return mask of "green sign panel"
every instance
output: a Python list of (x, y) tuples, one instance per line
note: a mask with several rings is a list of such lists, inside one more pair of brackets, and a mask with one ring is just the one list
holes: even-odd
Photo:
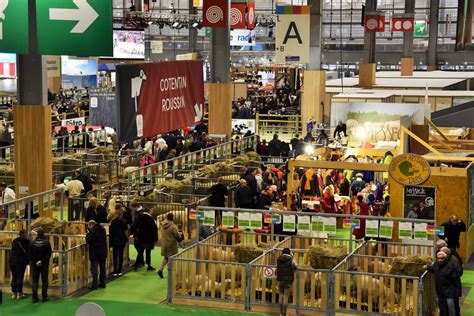
[(415, 24), (415, 36), (425, 36), (428, 34), (427, 23), (426, 21), (416, 21)]
[(28, 0), (2, 0), (0, 3), (0, 52), (25, 54), (28, 53), (28, 13)]
[(40, 54), (47, 55), (99, 56), (113, 56), (112, 0), (42, 0), (37, 2), (37, 22), (38, 50)]

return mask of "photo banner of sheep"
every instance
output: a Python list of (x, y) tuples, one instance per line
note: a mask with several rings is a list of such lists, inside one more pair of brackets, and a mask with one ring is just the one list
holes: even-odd
[(400, 126), (405, 126), (413, 121), (417, 124), (423, 124), (425, 116), (430, 118), (430, 105), (416, 104), (380, 103), (332, 103), (331, 108), (331, 126), (336, 127), (340, 121), (347, 125), (347, 136), (351, 142), (360, 142), (377, 143), (388, 146), (393, 145), (398, 141), (399, 137)]

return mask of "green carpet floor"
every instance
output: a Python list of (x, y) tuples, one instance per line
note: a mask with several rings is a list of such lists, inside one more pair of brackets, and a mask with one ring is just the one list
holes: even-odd
[(461, 308), (462, 312), (462, 315), (474, 315), (474, 271), (467, 271), (465, 270), (463, 275), (462, 280), (463, 287), (471, 288), (467, 295)]

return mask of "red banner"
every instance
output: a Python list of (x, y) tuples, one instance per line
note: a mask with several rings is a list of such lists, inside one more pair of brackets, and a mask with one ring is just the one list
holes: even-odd
[(202, 61), (172, 61), (174, 62), (150, 63), (141, 65), (141, 68), (145, 71), (146, 77), (145, 83), (142, 88), (140, 96), (140, 112), (143, 116), (143, 135), (146, 137), (155, 135), (159, 133), (167, 132), (182, 128), (197, 125), (203, 118), (204, 94), (203, 71)]
[(411, 17), (393, 17), (391, 20), (391, 32), (414, 32), (414, 29), (415, 19)]
[(128, 142), (141, 137), (152, 137), (158, 134), (196, 125), (201, 122), (204, 112), (204, 98), (203, 65), (202, 61), (174, 61), (164, 62), (117, 66), (117, 76), (118, 116), (119, 123), (118, 127), (119, 140)]
[(231, 29), (245, 29), (246, 27), (246, 13), (245, 15), (246, 8), (246, 4), (244, 3), (233, 3), (231, 4), (230, 17)]
[(248, 10), (247, 23), (247, 27), (249, 30), (253, 30), (255, 28), (256, 20), (255, 2), (253, 1), (249, 1), (248, 4)]
[(384, 32), (385, 30), (385, 17), (382, 15), (366, 15), (364, 19), (364, 26), (365, 32)]
[(224, 28), (227, 27), (227, 14), (228, 10), (227, 5), (227, 1), (217, 0), (203, 0), (203, 21), (202, 25), (205, 27), (219, 28), (220, 27)]

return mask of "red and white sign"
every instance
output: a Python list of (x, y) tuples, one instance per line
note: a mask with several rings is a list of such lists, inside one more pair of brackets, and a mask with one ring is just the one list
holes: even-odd
[(365, 32), (384, 32), (385, 30), (385, 16), (381, 15), (366, 15), (364, 19)]
[(244, 3), (233, 3), (231, 4), (230, 17), (231, 29), (245, 29), (246, 27), (246, 17), (245, 13), (246, 9), (246, 4)]
[(248, 4), (247, 23), (247, 27), (249, 30), (253, 30), (255, 27), (256, 21), (256, 17), (255, 2), (251, 1), (250, 0)]
[(276, 278), (276, 269), (271, 267), (264, 267), (263, 270), (263, 274), (265, 278), (270, 279)]
[(0, 63), (0, 77), (16, 77), (16, 63), (4, 62), (5, 63)]
[(215, 0), (203, 0), (203, 21), (202, 25), (205, 27), (218, 28), (223, 28), (227, 27), (227, 11), (228, 13), (227, 1)]
[(391, 32), (414, 32), (414, 27), (415, 21), (413, 17), (392, 17), (391, 22)]
[(150, 63), (139, 65), (146, 75), (146, 79), (141, 89), (139, 109), (140, 113), (143, 117), (143, 136), (148, 137), (161, 133), (195, 125), (201, 122), (203, 116), (204, 94), (203, 69), (202, 61), (175, 61), (171, 62)]

